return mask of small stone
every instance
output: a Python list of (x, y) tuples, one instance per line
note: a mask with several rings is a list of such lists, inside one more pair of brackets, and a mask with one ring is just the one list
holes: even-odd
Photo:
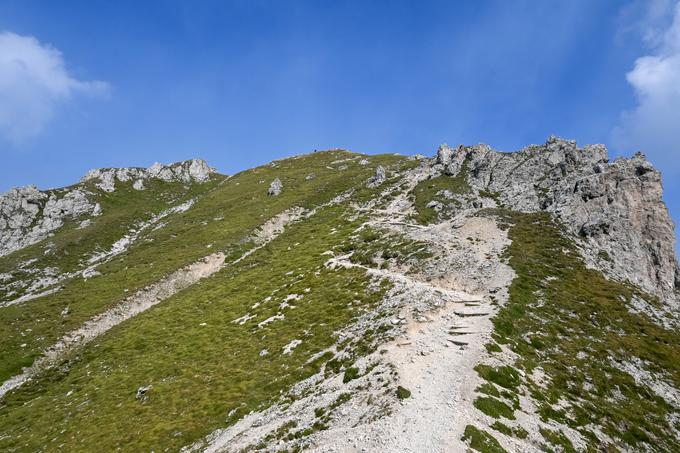
[(135, 398), (138, 400), (142, 401), (146, 401), (148, 398), (148, 392), (151, 390), (152, 386), (150, 385), (148, 386), (143, 386), (138, 388), (136, 394)]

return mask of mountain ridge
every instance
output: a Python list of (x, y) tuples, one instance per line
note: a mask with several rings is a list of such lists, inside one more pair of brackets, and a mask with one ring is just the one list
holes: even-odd
[[(51, 207), (78, 190), (78, 202), (53, 217), (40, 206), (28, 222), (4, 222), (0, 238), (16, 247), (0, 257), (0, 381), (0, 447), (9, 451), (57, 448), (48, 439), (56, 439), (73, 451), (87, 451), (96, 445), (131, 451), (151, 448), (190, 451), (292, 450), (306, 448), (315, 451), (449, 451), (590, 450), (602, 446), (623, 451), (669, 451), (679, 446), (680, 378), (677, 326), (680, 284), (673, 225), (661, 198), (661, 175), (640, 155), (609, 162), (605, 147), (550, 137), (544, 145), (533, 145), (513, 153), (498, 153), (485, 145), (440, 147), (434, 157), (360, 154), (334, 150), (283, 159), (226, 177), (197, 159), (149, 169), (104, 169), (91, 171), (79, 183), (54, 197)], [(31, 192), (0, 203), (2, 213), (22, 211)], [(46, 230), (44, 217), (55, 227), (24, 245), (21, 241), (35, 224)]]

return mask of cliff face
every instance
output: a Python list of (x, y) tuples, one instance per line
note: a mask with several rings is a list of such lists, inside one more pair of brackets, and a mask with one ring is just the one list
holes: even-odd
[(543, 146), (530, 146), (514, 153), (497, 152), (484, 145), (455, 148), (441, 147), (438, 153), (437, 164), (444, 167), (444, 172), (453, 175), (463, 170), (470, 185), (478, 190), (495, 193), (501, 204), (513, 210), (524, 212), (546, 211), (555, 214), (574, 235), (581, 239), (582, 252), (591, 266), (601, 269), (610, 276), (629, 281), (666, 301), (677, 300), (680, 289), (680, 272), (675, 255), (674, 224), (662, 199), (662, 183), (660, 173), (639, 153), (631, 158), (618, 158), (610, 163), (606, 148), (601, 145), (588, 145), (582, 148), (577, 147), (576, 142), (551, 137)]

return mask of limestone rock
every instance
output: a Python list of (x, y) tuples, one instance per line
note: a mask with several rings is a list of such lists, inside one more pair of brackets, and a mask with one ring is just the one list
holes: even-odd
[(441, 144), (437, 151), (436, 158), (436, 163), (444, 165), (447, 165), (451, 163), (451, 160), (454, 153), (454, 150), (445, 144)]
[[(41, 191), (34, 186), (28, 186), (21, 188), (15, 188), (0, 196), (0, 257), (42, 240), (63, 225), (65, 220), (88, 216), (93, 217), (101, 214), (101, 204), (91, 201), (88, 196), (94, 195), (81, 186), (65, 189)], [(115, 192), (117, 182), (134, 181), (133, 188), (137, 190), (144, 190), (144, 181), (154, 177), (167, 181), (196, 182), (201, 183), (207, 181), (215, 171), (200, 158), (168, 165), (155, 164), (148, 168), (111, 168), (90, 170), (81, 180), (82, 183), (93, 181), (95, 187), (105, 192)], [(81, 229), (89, 226), (86, 218), (80, 221)]]
[(205, 161), (201, 159), (190, 160), (167, 165), (159, 163), (155, 163), (147, 169), (134, 167), (126, 168), (113, 168), (95, 169), (88, 172), (81, 180), (81, 182), (96, 181), (95, 185), (100, 189), (107, 192), (111, 192), (115, 190), (115, 185), (116, 181), (125, 182), (135, 179), (133, 187), (137, 190), (143, 190), (143, 181), (147, 179), (158, 179), (169, 182), (171, 181), (192, 182), (206, 182), (215, 170), (207, 165)]
[(386, 172), (384, 166), (377, 166), (375, 175), (369, 179), (367, 183), (367, 187), (374, 188), (380, 186), (386, 179)]
[(61, 227), (66, 219), (95, 213), (98, 205), (93, 204), (88, 200), (87, 193), (80, 188), (45, 191), (39, 191), (34, 185), (21, 188), (15, 188), (0, 197), (0, 256), (35, 243), (45, 238), (53, 231)]
[(279, 178), (275, 178), (271, 183), (269, 187), (267, 192), (269, 196), (277, 196), (281, 193), (283, 186)]
[(639, 153), (628, 159), (621, 157), (610, 163), (606, 148), (601, 145), (589, 145), (579, 148), (575, 142), (551, 136), (544, 145), (532, 145), (513, 153), (496, 152), (486, 145), (462, 146), (451, 153), (450, 148), (439, 147), (435, 165), (445, 165), (444, 173), (456, 175), (465, 169), (467, 180), (473, 191), (470, 197), (479, 198), (479, 190), (498, 193), (502, 204), (510, 209), (527, 212), (544, 210), (553, 213), (580, 242), (588, 263), (602, 269), (601, 256), (608, 256), (611, 260), (603, 270), (612, 277), (633, 282), (645, 290), (666, 300), (678, 299), (678, 281), (675, 248), (674, 225), (662, 200), (661, 174)]

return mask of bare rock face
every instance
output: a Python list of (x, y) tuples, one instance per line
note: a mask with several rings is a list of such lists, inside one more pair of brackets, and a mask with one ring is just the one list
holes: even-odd
[(587, 145), (582, 148), (577, 147), (576, 142), (550, 137), (544, 145), (533, 145), (513, 153), (496, 152), (486, 145), (460, 146), (450, 154), (447, 149), (438, 151), (434, 166), (449, 175), (465, 171), (469, 183), (475, 192), (494, 193), (501, 204), (511, 209), (524, 212), (547, 211), (555, 214), (571, 234), (578, 238), (588, 263), (615, 278), (629, 281), (664, 300), (678, 300), (680, 276), (675, 255), (674, 225), (662, 200), (661, 174), (639, 153), (628, 159), (621, 157), (610, 163), (606, 148), (601, 145)]
[(454, 154), (454, 150), (447, 145), (443, 144), (437, 149), (436, 161), (438, 164), (447, 165), (451, 162), (452, 157)]
[(179, 181), (188, 183), (193, 182), (206, 182), (215, 170), (207, 165), (205, 161), (201, 159), (193, 159), (182, 162), (166, 165), (155, 163), (150, 167), (146, 169), (133, 167), (127, 168), (115, 168), (95, 169), (88, 172), (80, 181), (83, 182), (94, 180), (98, 180), (96, 186), (103, 191), (110, 192), (114, 191), (116, 181), (125, 182), (135, 179), (135, 189), (139, 190), (143, 190), (143, 180), (155, 178), (165, 181)]
[[(41, 191), (34, 186), (28, 186), (21, 188), (15, 188), (0, 197), (0, 257), (44, 239), (63, 225), (65, 220), (88, 216), (93, 217), (101, 214), (101, 205), (90, 200), (93, 194), (80, 187), (65, 189)], [(117, 182), (134, 181), (133, 186), (135, 190), (144, 190), (144, 181), (153, 178), (158, 178), (166, 181), (197, 182), (205, 182), (216, 171), (199, 158), (169, 165), (155, 164), (149, 168), (116, 168), (91, 170), (82, 178), (80, 182), (95, 181), (95, 186), (104, 192), (114, 192)]]
[(22, 188), (15, 188), (0, 197), (0, 256), (5, 255), (13, 251), (38, 242), (46, 237), (53, 231), (62, 226), (66, 218), (73, 218), (88, 214), (95, 215), (100, 211), (99, 205), (88, 200), (86, 192), (78, 188), (70, 190), (51, 191), (41, 192), (34, 186), (27, 186)]

